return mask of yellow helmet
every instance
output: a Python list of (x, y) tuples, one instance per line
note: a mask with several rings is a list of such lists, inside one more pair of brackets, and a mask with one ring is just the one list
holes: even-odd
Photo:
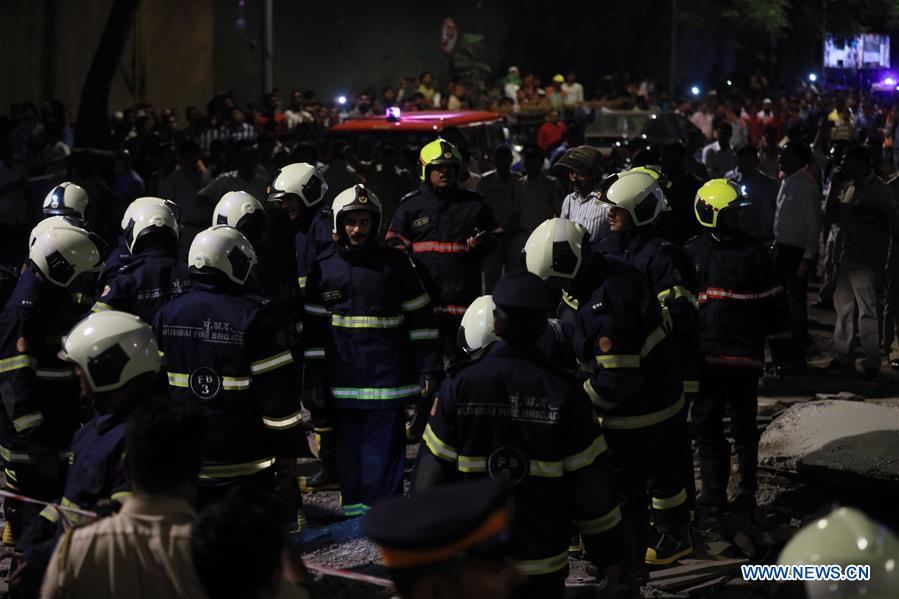
[(708, 180), (698, 191), (695, 198), (694, 209), (696, 217), (700, 224), (706, 227), (717, 228), (719, 214), (725, 210), (747, 205), (742, 189), (737, 183), (721, 178)]
[(439, 138), (427, 144), (421, 149), (420, 154), (419, 161), (421, 168), (420, 176), (422, 180), (426, 180), (427, 176), (427, 171), (429, 167), (443, 164), (454, 165), (457, 169), (462, 167), (462, 156), (455, 146), (441, 138)]

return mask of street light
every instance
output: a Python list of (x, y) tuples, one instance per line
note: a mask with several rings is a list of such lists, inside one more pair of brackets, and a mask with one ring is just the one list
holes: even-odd
[(701, 91), (699, 87), (695, 85), (693, 86), (692, 86), (690, 90), (692, 94), (692, 95), (697, 96), (701, 93)]
[(340, 96), (338, 96), (337, 99), (338, 104), (343, 105), (345, 105), (347, 101), (347, 100), (346, 96), (342, 95)]
[(818, 77), (816, 73), (810, 73), (809, 72), (808, 77), (809, 82), (813, 83), (817, 81)]

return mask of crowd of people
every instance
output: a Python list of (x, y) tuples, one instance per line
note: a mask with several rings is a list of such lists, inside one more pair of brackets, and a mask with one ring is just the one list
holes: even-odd
[[(459, 83), (440, 92), (429, 72), (376, 94), (360, 93), (340, 104), (295, 91), (283, 113), (277, 91), (246, 111), (224, 92), (180, 123), (175, 111), (137, 107), (112, 115), (114, 151), (72, 150), (78, 136), (62, 104), (18, 104), (0, 126), (0, 219), (4, 252), (0, 269), (0, 449), (7, 491), (49, 504), (6, 499), (4, 542), (17, 548), (11, 584), (24, 596), (293, 597), (316, 591), (287, 534), (310, 526), (301, 494), (339, 488), (341, 518), (365, 516), (364, 531), (378, 546), (402, 597), (562, 597), (570, 552), (584, 552), (611, 595), (635, 596), (650, 566), (665, 566), (693, 553), (691, 527), (696, 510), (710, 518), (757, 510), (757, 383), (765, 371), (788, 377), (808, 369), (808, 282), (824, 268), (820, 305), (837, 311), (831, 372), (878, 380), (883, 352), (899, 357), (896, 269), (892, 240), (899, 232), (893, 149), (895, 107), (867, 94), (830, 94), (810, 87), (778, 96), (762, 86), (741, 98), (724, 82), (700, 101), (669, 103), (697, 127), (693, 134), (660, 147), (635, 145), (623, 166), (577, 137), (590, 106), (574, 73), (554, 75), (549, 87), (513, 68), (473, 104)], [(467, 153), (464, 136), (450, 129), (415, 150), (384, 145), (370, 163), (327, 137), (328, 127), (344, 119), (376, 114), (395, 104), (405, 109), (544, 109), (547, 122), (519, 147), (498, 144), (487, 159)], [(602, 99), (659, 109), (653, 87), (621, 78)], [(297, 458), (307, 454), (307, 429), (313, 430), (321, 467), (313, 476), (297, 477)], [(732, 456), (723, 421), (729, 411), (739, 476), (736, 496), (728, 496)], [(408, 498), (403, 498), (407, 444), (419, 444)], [(856, 338), (865, 357), (856, 371)]]

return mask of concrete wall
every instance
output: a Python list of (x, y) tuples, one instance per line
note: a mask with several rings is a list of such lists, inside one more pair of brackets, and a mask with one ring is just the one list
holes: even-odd
[[(26, 100), (38, 101), (59, 99), (76, 111), (84, 81), (111, 7), (113, 0), (0, 0), (0, 96), (0, 110), (5, 113), (10, 103)], [(111, 90), (110, 105), (112, 110), (144, 100), (158, 107), (173, 106), (181, 108), (191, 104), (205, 103), (212, 92), (212, 69), (213, 35), (212, 0), (143, 0), (137, 13), (132, 31)]]

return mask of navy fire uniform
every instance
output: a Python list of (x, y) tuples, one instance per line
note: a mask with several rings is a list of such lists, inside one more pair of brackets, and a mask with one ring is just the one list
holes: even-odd
[(105, 285), (109, 278), (115, 274), (121, 267), (126, 265), (131, 261), (132, 257), (130, 250), (128, 248), (127, 241), (124, 234), (120, 234), (117, 239), (116, 245), (112, 247), (105, 259), (103, 267), (99, 277), (99, 281), (100, 285)]
[(296, 234), (294, 239), (296, 262), (297, 279), (301, 293), (305, 293), (309, 274), (313, 267), (319, 254), (334, 245), (332, 230), (332, 215), (330, 207), (318, 208), (309, 226), (300, 229)]
[(179, 260), (176, 249), (159, 249), (142, 250), (108, 277), (100, 296), (90, 311), (119, 310), (135, 314), (148, 323), (152, 323), (160, 310), (170, 300), (181, 295), (189, 290), (191, 282), (187, 265)]
[[(438, 316), (444, 355), (452, 357), (455, 347), (456, 333), (467, 306), (481, 294), (481, 273), (479, 260), (499, 246), (498, 236), (502, 231), (494, 216), (492, 209), (483, 202), (478, 194), (454, 186), (439, 193), (427, 183), (423, 183), (420, 189), (404, 196), (384, 237), (389, 244), (401, 247), (411, 252), (434, 303), (434, 311)], [(481, 234), (480, 244), (472, 249), (467, 246), (467, 239)]]
[(603, 566), (617, 562), (626, 541), (619, 505), (610, 484), (606, 439), (592, 415), (591, 404), (571, 373), (554, 365), (537, 346), (526, 344), (512, 345), (496, 340), (481, 356), (454, 366), (438, 392), (423, 439), (415, 478), (416, 492), (448, 481), (487, 477), (510, 479), (516, 501), (516, 533), (520, 540), (513, 555), (521, 571), (529, 577), (529, 596), (561, 597), (568, 568), (568, 550), (572, 523), (580, 532), (592, 561)]
[(229, 484), (252, 478), (266, 484), (273, 483), (275, 457), (296, 457), (305, 438), (300, 426), (300, 409), (298, 399), (299, 372), (291, 355), (280, 319), (257, 299), (239, 295), (241, 289), (212, 282), (201, 273), (192, 273), (192, 291), (169, 302), (160, 312), (154, 327), (161, 350), (172, 399), (196, 402), (208, 420), (208, 431), (200, 480), (201, 500), (216, 498)]
[(594, 245), (594, 250), (620, 258), (641, 272), (660, 303), (663, 320), (677, 347), (677, 358), (683, 380), (683, 387), (686, 404), (681, 414), (682, 422), (681, 462), (683, 482), (688, 496), (688, 505), (692, 508), (695, 498), (695, 488), (692, 444), (687, 426), (689, 407), (699, 389), (699, 375), (701, 368), (699, 345), (697, 286), (694, 266), (681, 247), (655, 236), (653, 227), (644, 226), (621, 232), (611, 232)]
[[(21, 274), (12, 295), (0, 315), (0, 394), (3, 404), (0, 414), (0, 456), (3, 460), (7, 484), (11, 488), (34, 497), (50, 500), (60, 495), (64, 475), (61, 460), (71, 444), (73, 434), (80, 424), (80, 386), (73, 367), (58, 357), (62, 338), (83, 316), (67, 290), (42, 279), (33, 265), (29, 264)], [(30, 506), (21, 508), (21, 523), (26, 526), (32, 515)]]
[(701, 350), (704, 362), (701, 389), (693, 408), (693, 419), (697, 434), (703, 487), (699, 503), (718, 507), (725, 502), (730, 469), (730, 449), (724, 435), (723, 420), (725, 406), (729, 405), (741, 479), (739, 493), (754, 505), (759, 434), (756, 425), (758, 381), (764, 365), (766, 334), (773, 350), (790, 336), (785, 295), (775, 276), (769, 255), (762, 243), (742, 234), (725, 235), (709, 232), (689, 240), (685, 249), (695, 263), (699, 284)]
[(405, 453), (405, 407), (421, 397), (420, 376), (441, 370), (438, 352), (438, 332), (430, 301), (407, 256), (392, 249), (371, 242), (356, 248), (335, 244), (320, 256), (309, 276), (305, 304), (306, 375), (304, 383), (307, 388), (325, 388), (337, 411), (337, 458), (344, 513), (349, 516), (360, 515), (381, 498), (401, 492)]
[(677, 467), (677, 447), (681, 434), (681, 416), (685, 403), (675, 344), (664, 323), (659, 305), (644, 279), (636, 269), (618, 259), (596, 254), (578, 279), (588, 284), (574, 296), (564, 296), (560, 308), (562, 317), (575, 322), (574, 344), (584, 377), (583, 386), (594, 406), (612, 452), (617, 484), (624, 495), (625, 518), (633, 527), (629, 533), (636, 539), (645, 541), (648, 525), (646, 520), (647, 488), (652, 496), (653, 519), (659, 532), (683, 534), (689, 519), (685, 493)]

